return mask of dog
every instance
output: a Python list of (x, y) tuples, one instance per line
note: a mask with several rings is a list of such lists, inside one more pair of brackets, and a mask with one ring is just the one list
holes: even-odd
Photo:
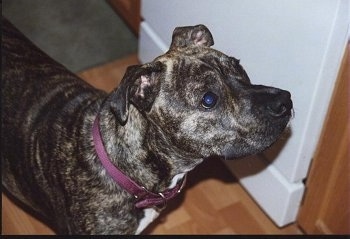
[(290, 92), (262, 85), (252, 85), (239, 60), (210, 47), (214, 44), (212, 35), (205, 25), (179, 27), (175, 28), (169, 50), (149, 63), (128, 67), (120, 85), (108, 94), (92, 87), (49, 57), (34, 45), (7, 20), (3, 18), (2, 31), (2, 136), (1, 140), (2, 156), (2, 187), (29, 208), (49, 222), (58, 234), (139, 234), (157, 217), (168, 201), (177, 195), (185, 184), (186, 174), (203, 161), (214, 157), (233, 159), (261, 152), (277, 140), (290, 121), (293, 106)]

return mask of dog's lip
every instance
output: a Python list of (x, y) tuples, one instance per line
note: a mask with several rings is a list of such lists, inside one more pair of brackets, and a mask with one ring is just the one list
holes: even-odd
[(261, 148), (259, 148), (251, 147), (250, 149), (238, 150), (232, 146), (233, 147), (225, 149), (222, 156), (220, 157), (223, 158), (225, 160), (236, 160), (251, 156), (258, 154), (262, 152), (269, 147), (272, 143), (268, 146), (265, 146)]
[[(286, 115), (284, 118), (285, 123), (282, 123), (281, 128), (275, 132), (264, 136), (258, 136), (265, 139), (262, 141), (252, 138), (253, 139), (238, 143), (233, 142), (227, 143), (223, 146), (220, 157), (226, 160), (232, 160), (242, 158), (249, 156), (255, 155), (260, 153), (272, 146), (275, 142), (279, 140), (280, 136), (289, 128), (291, 123), (290, 119), (292, 116), (292, 111), (288, 118)], [(265, 137), (269, 135), (271, 137)]]
[(237, 152), (240, 151), (239, 148), (235, 147), (233, 144), (227, 143), (224, 147), (222, 151), (222, 157), (226, 160), (231, 160), (236, 159), (241, 157), (241, 154)]

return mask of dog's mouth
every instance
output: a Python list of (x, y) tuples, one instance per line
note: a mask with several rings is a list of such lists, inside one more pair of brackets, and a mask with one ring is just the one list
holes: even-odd
[(255, 149), (252, 147), (246, 145), (244, 146), (241, 145), (237, 147), (236, 145), (236, 147), (230, 144), (227, 144), (224, 148), (223, 153), (221, 157), (226, 160), (232, 160), (244, 157), (249, 155), (253, 155), (259, 152), (261, 151)]
[(274, 143), (271, 143), (271, 144), (267, 146), (263, 146), (257, 147), (247, 146), (235, 147), (231, 145), (227, 145), (223, 151), (223, 153), (221, 157), (222, 158), (225, 160), (233, 160), (241, 158), (252, 155), (256, 155), (256, 154), (260, 153), (271, 146)]
[(264, 151), (269, 148), (277, 142), (281, 137), (283, 135), (290, 130), (289, 126), (289, 121), (287, 121), (277, 129), (272, 132), (261, 135), (253, 135), (250, 137), (243, 137), (238, 140), (228, 143), (223, 147), (221, 157), (226, 160), (232, 160), (252, 155), (258, 154)]

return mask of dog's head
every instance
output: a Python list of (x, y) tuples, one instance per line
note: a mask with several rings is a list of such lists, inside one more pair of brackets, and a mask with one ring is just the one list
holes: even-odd
[(120, 85), (113, 94), (115, 99), (111, 105), (118, 120), (122, 125), (127, 122), (130, 104), (137, 108), (165, 137), (169, 144), (197, 157), (204, 158), (212, 156), (222, 156), (229, 159), (240, 157), (260, 152), (270, 146), (280, 135), (288, 123), (291, 116), (292, 104), (290, 93), (280, 89), (259, 85), (252, 85), (248, 76), (237, 59), (226, 55), (209, 47), (215, 43), (210, 32), (203, 24), (189, 27), (178, 27), (174, 31), (170, 48), (168, 52), (158, 57), (151, 63), (129, 67)]

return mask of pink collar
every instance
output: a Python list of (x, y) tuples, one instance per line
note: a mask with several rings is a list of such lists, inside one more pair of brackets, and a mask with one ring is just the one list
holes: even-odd
[(112, 164), (104, 147), (101, 136), (99, 126), (99, 119), (97, 116), (93, 125), (93, 139), (96, 152), (102, 164), (108, 173), (114, 180), (117, 183), (128, 192), (133, 195), (138, 200), (135, 204), (136, 208), (144, 208), (156, 206), (160, 206), (160, 204), (163, 209), (166, 205), (168, 200), (174, 198), (181, 191), (185, 184), (186, 178), (186, 174), (184, 177), (176, 186), (163, 192), (155, 193), (149, 191), (144, 187), (139, 185), (127, 176), (116, 167)]

